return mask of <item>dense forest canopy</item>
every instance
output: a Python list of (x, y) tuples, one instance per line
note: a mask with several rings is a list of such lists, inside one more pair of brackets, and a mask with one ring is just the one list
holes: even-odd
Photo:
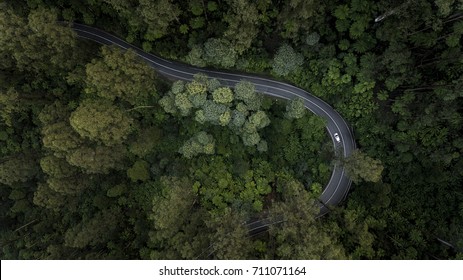
[[(457, 0), (370, 1), (304, 0), (187, 0), (83, 0), (8, 0), (0, 2), (0, 258), (4, 259), (463, 259), (463, 50), (463, 1)], [(232, 89), (202, 74), (190, 82), (168, 81), (139, 59), (135, 53), (79, 39), (66, 23), (74, 21), (101, 28), (151, 53), (192, 65), (253, 73), (292, 83), (329, 102), (352, 126), (359, 149), (348, 158), (336, 158), (322, 119), (305, 110), (299, 99), (287, 101), (263, 97), (245, 80)], [(334, 163), (343, 164), (354, 183), (346, 201), (318, 219), (318, 198), (330, 176)], [(272, 224), (267, 231), (256, 234), (249, 233), (247, 224), (260, 220)]]

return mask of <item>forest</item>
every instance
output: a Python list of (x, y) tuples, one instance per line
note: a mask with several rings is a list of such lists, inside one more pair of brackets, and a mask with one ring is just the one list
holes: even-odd
[[(463, 259), (463, 2), (459, 0), (182, 0), (2, 0), (0, 6), (0, 259), (11, 259), (433, 259)], [(265, 97), (257, 92), (252, 83), (244, 80), (233, 89), (201, 73), (190, 82), (168, 80), (139, 58), (135, 52), (78, 38), (71, 26), (71, 21), (97, 27), (155, 55), (185, 64), (240, 73), (250, 73), (296, 85), (329, 103), (352, 127), (358, 149), (348, 158), (337, 157), (323, 119), (306, 110), (301, 101)], [(321, 218), (318, 198), (330, 178), (334, 164), (342, 164), (353, 182), (346, 199)], [(269, 224), (265, 231), (250, 232), (248, 224), (265, 220)]]

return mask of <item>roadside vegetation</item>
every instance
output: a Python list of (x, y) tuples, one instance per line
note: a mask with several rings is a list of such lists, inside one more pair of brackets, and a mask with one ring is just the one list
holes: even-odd
[[(463, 258), (463, 158), (462, 119), (463, 75), (463, 5), (458, 1), (372, 1), (362, 0), (340, 1), (205, 0), (59, 1), (37, 0), (33, 1), (1, 1), (0, 8), (0, 242), (2, 259), (434, 259)], [(202, 74), (190, 82), (166, 81), (132, 52), (77, 39), (71, 28), (57, 21), (75, 21), (98, 27), (160, 56), (198, 66), (256, 73), (288, 82), (305, 89), (331, 104), (352, 126), (359, 149), (348, 159), (336, 159), (322, 120), (304, 109), (299, 100), (285, 101), (262, 97), (249, 82), (243, 81), (233, 90)], [(344, 164), (354, 183), (346, 202), (333, 209), (330, 214), (316, 220), (319, 209), (317, 199), (328, 181), (335, 161)], [(268, 223), (283, 219), (288, 222), (274, 224), (264, 233), (250, 236), (247, 224), (260, 220)]]

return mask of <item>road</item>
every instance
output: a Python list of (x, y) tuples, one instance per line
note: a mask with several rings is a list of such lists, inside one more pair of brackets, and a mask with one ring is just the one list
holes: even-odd
[[(326, 128), (332, 140), (334, 151), (340, 151), (344, 157), (349, 156), (356, 147), (355, 140), (347, 122), (341, 116), (341, 115), (325, 102), (302, 89), (286, 83), (243, 73), (231, 73), (223, 71), (218, 71), (199, 68), (163, 59), (154, 55), (146, 53), (141, 49), (130, 44), (117, 37), (99, 29), (80, 24), (73, 23), (72, 27), (79, 37), (91, 40), (101, 44), (110, 45), (115, 45), (123, 49), (132, 49), (153, 68), (159, 73), (167, 78), (178, 80), (191, 81), (194, 75), (201, 72), (212, 78), (216, 78), (224, 85), (233, 87), (242, 80), (246, 80), (252, 82), (258, 92), (269, 96), (281, 98), (289, 100), (299, 97), (303, 100), (306, 108), (315, 114), (326, 120)], [(350, 188), (351, 182), (342, 166), (335, 164), (329, 181), (325, 187), (319, 199), (320, 203), (320, 216), (329, 212), (329, 206), (334, 206), (340, 203), (346, 196)], [(340, 142), (337, 141), (334, 136), (335, 133), (339, 134)]]

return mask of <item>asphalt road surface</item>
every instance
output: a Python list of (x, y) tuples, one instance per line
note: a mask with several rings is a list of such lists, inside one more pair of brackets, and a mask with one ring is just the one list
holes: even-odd
[[(130, 44), (117, 37), (99, 29), (80, 24), (73, 23), (72, 27), (79, 37), (88, 39), (101, 44), (118, 46), (123, 49), (132, 49), (155, 70), (162, 75), (170, 79), (177, 80), (191, 81), (194, 75), (200, 72), (204, 73), (209, 77), (218, 79), (222, 85), (233, 87), (242, 80), (246, 80), (252, 82), (258, 92), (269, 96), (287, 99), (301, 98), (304, 102), (307, 109), (326, 120), (326, 128), (332, 140), (334, 150), (345, 157), (349, 156), (356, 147), (352, 132), (347, 123), (332, 107), (322, 100), (316, 97), (304, 90), (286, 83), (242, 73), (234, 73), (222, 71), (218, 71), (199, 68), (163, 59), (154, 55), (146, 53), (141, 49)], [(347, 177), (344, 168), (338, 164), (334, 164), (333, 171), (330, 180), (324, 188), (322, 193), (319, 199), (320, 203), (320, 216), (329, 212), (329, 206), (334, 206), (340, 203), (346, 197), (352, 181)], [(267, 225), (264, 224), (253, 226), (253, 230)], [(336, 132), (341, 140), (337, 141), (334, 135)]]

